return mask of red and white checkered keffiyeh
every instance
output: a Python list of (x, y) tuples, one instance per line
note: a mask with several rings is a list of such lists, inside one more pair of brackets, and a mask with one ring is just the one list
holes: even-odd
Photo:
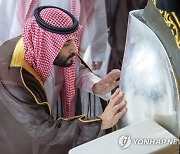
[[(23, 39), (25, 47), (25, 58), (27, 61), (39, 75), (41, 78), (43, 82), (45, 82), (49, 76), (53, 66), (53, 62), (66, 41), (72, 38), (76, 38), (79, 31), (80, 31), (81, 27), (79, 25), (79, 27), (74, 33), (68, 34), (60, 34), (52, 33), (41, 28), (40, 27), (36, 22), (36, 20), (34, 16), (32, 18), (28, 19), (25, 25), (23, 32)], [(76, 61), (75, 58), (73, 64), (69, 67), (60, 67), (60, 71), (62, 72), (64, 80), (63, 81), (62, 94), (63, 92), (63, 109), (64, 117), (69, 117), (74, 116), (74, 107), (75, 85), (75, 65)], [(64, 28), (72, 26), (72, 20), (67, 14), (60, 10), (55, 8), (45, 8), (47, 9), (43, 9), (40, 13), (40, 16), (47, 24), (58, 27), (62, 27)], [(78, 48), (78, 44), (76, 40), (76, 45)]]
[(80, 0), (70, 0), (70, 10), (71, 14), (73, 14), (79, 21), (80, 15), (80, 11), (81, 9), (80, 4)]
[(25, 22), (28, 18), (33, 16), (33, 13), (34, 7), (35, 9), (38, 5), (38, 0), (19, 0), (17, 12), (17, 16), (19, 23), (21, 27), (24, 27)]

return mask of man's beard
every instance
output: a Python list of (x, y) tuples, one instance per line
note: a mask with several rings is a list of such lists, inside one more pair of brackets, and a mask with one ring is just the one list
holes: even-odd
[(72, 65), (73, 63), (73, 59), (70, 59), (75, 56), (75, 53), (72, 53), (71, 55), (66, 58), (62, 57), (58, 58), (56, 58), (53, 64), (57, 66), (64, 67), (68, 67)]

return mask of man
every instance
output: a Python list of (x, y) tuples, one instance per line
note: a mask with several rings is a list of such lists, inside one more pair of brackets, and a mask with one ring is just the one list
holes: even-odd
[[(3, 35), (0, 35), (0, 45), (6, 41), (22, 34), (22, 29), (24, 26), (27, 19), (33, 16), (33, 10), (38, 6), (42, 6), (46, 5), (57, 6), (62, 8), (70, 12), (78, 19), (80, 15), (80, 7), (83, 11), (85, 9), (86, 12), (82, 12), (81, 16), (86, 16), (87, 12), (86, 6), (87, 2), (81, 4), (79, 0), (73, 1), (75, 0), (60, 0), (62, 1), (56, 0), (28, 0), (30, 1), (18, 0), (14, 2), (10, 1), (4, 1), (0, 4), (1, 10), (4, 14), (0, 19), (0, 30)], [(59, 67), (54, 66), (51, 74), (49, 78), (45, 83), (45, 87), (47, 94), (48, 101), (53, 109), (52, 110), (54, 118), (61, 117), (61, 105), (59, 97), (57, 102), (57, 97), (61, 93), (59, 92), (60, 84), (56, 81), (60, 80), (59, 78)], [(87, 115), (99, 115), (99, 113), (102, 113), (102, 109), (99, 97), (92, 94), (83, 90), (79, 90), (78, 94), (81, 106), (83, 108), (82, 113), (85, 113)], [(104, 37), (104, 33), (102, 28), (99, 29), (102, 29), (97, 31), (96, 36), (98, 36), (97, 34), (103, 33), (100, 39), (96, 37), (93, 41), (95, 45), (90, 46), (94, 48), (92, 54), (94, 58), (93, 58), (96, 62), (102, 60), (105, 54), (106, 44), (106, 37)], [(99, 1), (97, 3), (91, 2), (93, 7), (97, 8), (93, 12), (93, 19), (97, 19), (101, 16), (102, 12), (97, 9), (98, 3), (99, 5)], [(79, 40), (80, 47), (78, 48), (81, 49), (83, 45), (85, 50), (88, 44), (92, 41), (89, 41), (84, 37), (80, 40), (84, 40), (82, 44)], [(99, 23), (98, 26), (94, 26), (87, 28), (82, 22), (83, 26), (83, 32), (84, 34), (91, 29), (91, 35), (95, 27), (101, 27)], [(106, 71), (101, 73), (101, 77), (105, 75)], [(87, 98), (90, 97), (90, 101), (85, 100), (82, 98)], [(93, 20), (91, 20), (87, 22), (94, 23)], [(92, 108), (89, 108), (89, 104), (91, 104)], [(101, 46), (105, 41), (105, 45)], [(55, 78), (54, 74), (58, 76)], [(92, 112), (89, 111), (96, 111)], [(91, 24), (89, 25), (95, 25)], [(3, 30), (6, 29), (6, 31)], [(104, 9), (99, 9), (102, 10)]]
[(92, 61), (88, 60), (89, 63), (92, 64), (92, 68), (96, 74), (97, 74), (102, 77), (106, 75), (106, 72), (101, 72), (101, 70), (100, 70), (104, 60), (106, 59), (107, 41), (107, 22), (106, 17), (105, 0), (85, 0), (80, 2), (81, 5), (80, 18), (79, 22), (83, 25), (83, 32), (81, 36), (80, 48), (82, 51), (83, 54), (87, 49), (90, 44), (90, 53)]
[[(124, 53), (126, 39), (126, 35), (127, 29), (128, 19), (129, 11), (139, 9), (141, 9), (145, 7), (147, 3), (147, 0), (135, 0), (137, 1), (131, 0), (126, 0), (128, 1), (120, 0), (114, 0), (108, 1), (110, 0), (105, 0), (106, 2), (107, 21), (109, 29), (108, 40), (109, 43), (111, 47), (111, 52), (110, 54), (108, 67), (107, 72), (109, 72), (113, 69), (117, 69), (115, 68), (121, 69)], [(110, 60), (113, 59), (113, 61)]]
[[(18, 37), (4, 43), (0, 48), (0, 77), (1, 81), (0, 86), (0, 124), (0, 137), (1, 141), (0, 143), (1, 153), (12, 153), (16, 154), (23, 153), (29, 154), (36, 153), (50, 154), (59, 153), (67, 153), (73, 147), (91, 140), (97, 137), (100, 131), (111, 127), (116, 124), (119, 119), (126, 113), (126, 103), (123, 99), (123, 94), (119, 89), (113, 94), (105, 111), (98, 117), (92, 119), (86, 120), (83, 115), (74, 116), (74, 103), (73, 105), (74, 94), (75, 76), (74, 71), (76, 60), (75, 54), (77, 54), (77, 35), (81, 28), (78, 24), (78, 21), (68, 12), (59, 8), (46, 6), (48, 7), (40, 7), (35, 10), (34, 16), (27, 21), (23, 31), (22, 38)], [(53, 65), (58, 65), (63, 76), (63, 87), (64, 117), (69, 117), (65, 119), (63, 118), (53, 121), (51, 117), (51, 109), (48, 103), (44, 89), (44, 84), (51, 72)], [(110, 73), (107, 77), (96, 83), (92, 87), (92, 91), (95, 93), (104, 94), (119, 84), (115, 81), (119, 76), (119, 71), (116, 70)]]

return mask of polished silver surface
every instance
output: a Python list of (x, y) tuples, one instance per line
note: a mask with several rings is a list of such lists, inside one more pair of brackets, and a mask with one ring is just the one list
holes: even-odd
[(120, 87), (125, 94), (125, 98), (127, 101), (127, 105), (128, 111), (126, 115), (123, 120), (119, 121), (119, 127), (122, 127), (130, 125), (136, 122), (141, 121), (147, 118), (151, 118), (173, 134), (178, 138), (180, 132), (178, 112), (179, 100), (179, 96), (178, 89), (173, 69), (165, 49), (158, 37), (154, 34), (153, 30), (148, 27), (145, 23), (142, 18), (142, 10), (138, 10), (130, 12), (129, 17), (129, 24), (127, 34), (126, 46), (125, 51), (121, 75), (121, 82)]

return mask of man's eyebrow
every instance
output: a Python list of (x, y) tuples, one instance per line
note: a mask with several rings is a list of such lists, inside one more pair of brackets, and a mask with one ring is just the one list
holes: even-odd
[(70, 39), (65, 42), (69, 42), (73, 39)]

